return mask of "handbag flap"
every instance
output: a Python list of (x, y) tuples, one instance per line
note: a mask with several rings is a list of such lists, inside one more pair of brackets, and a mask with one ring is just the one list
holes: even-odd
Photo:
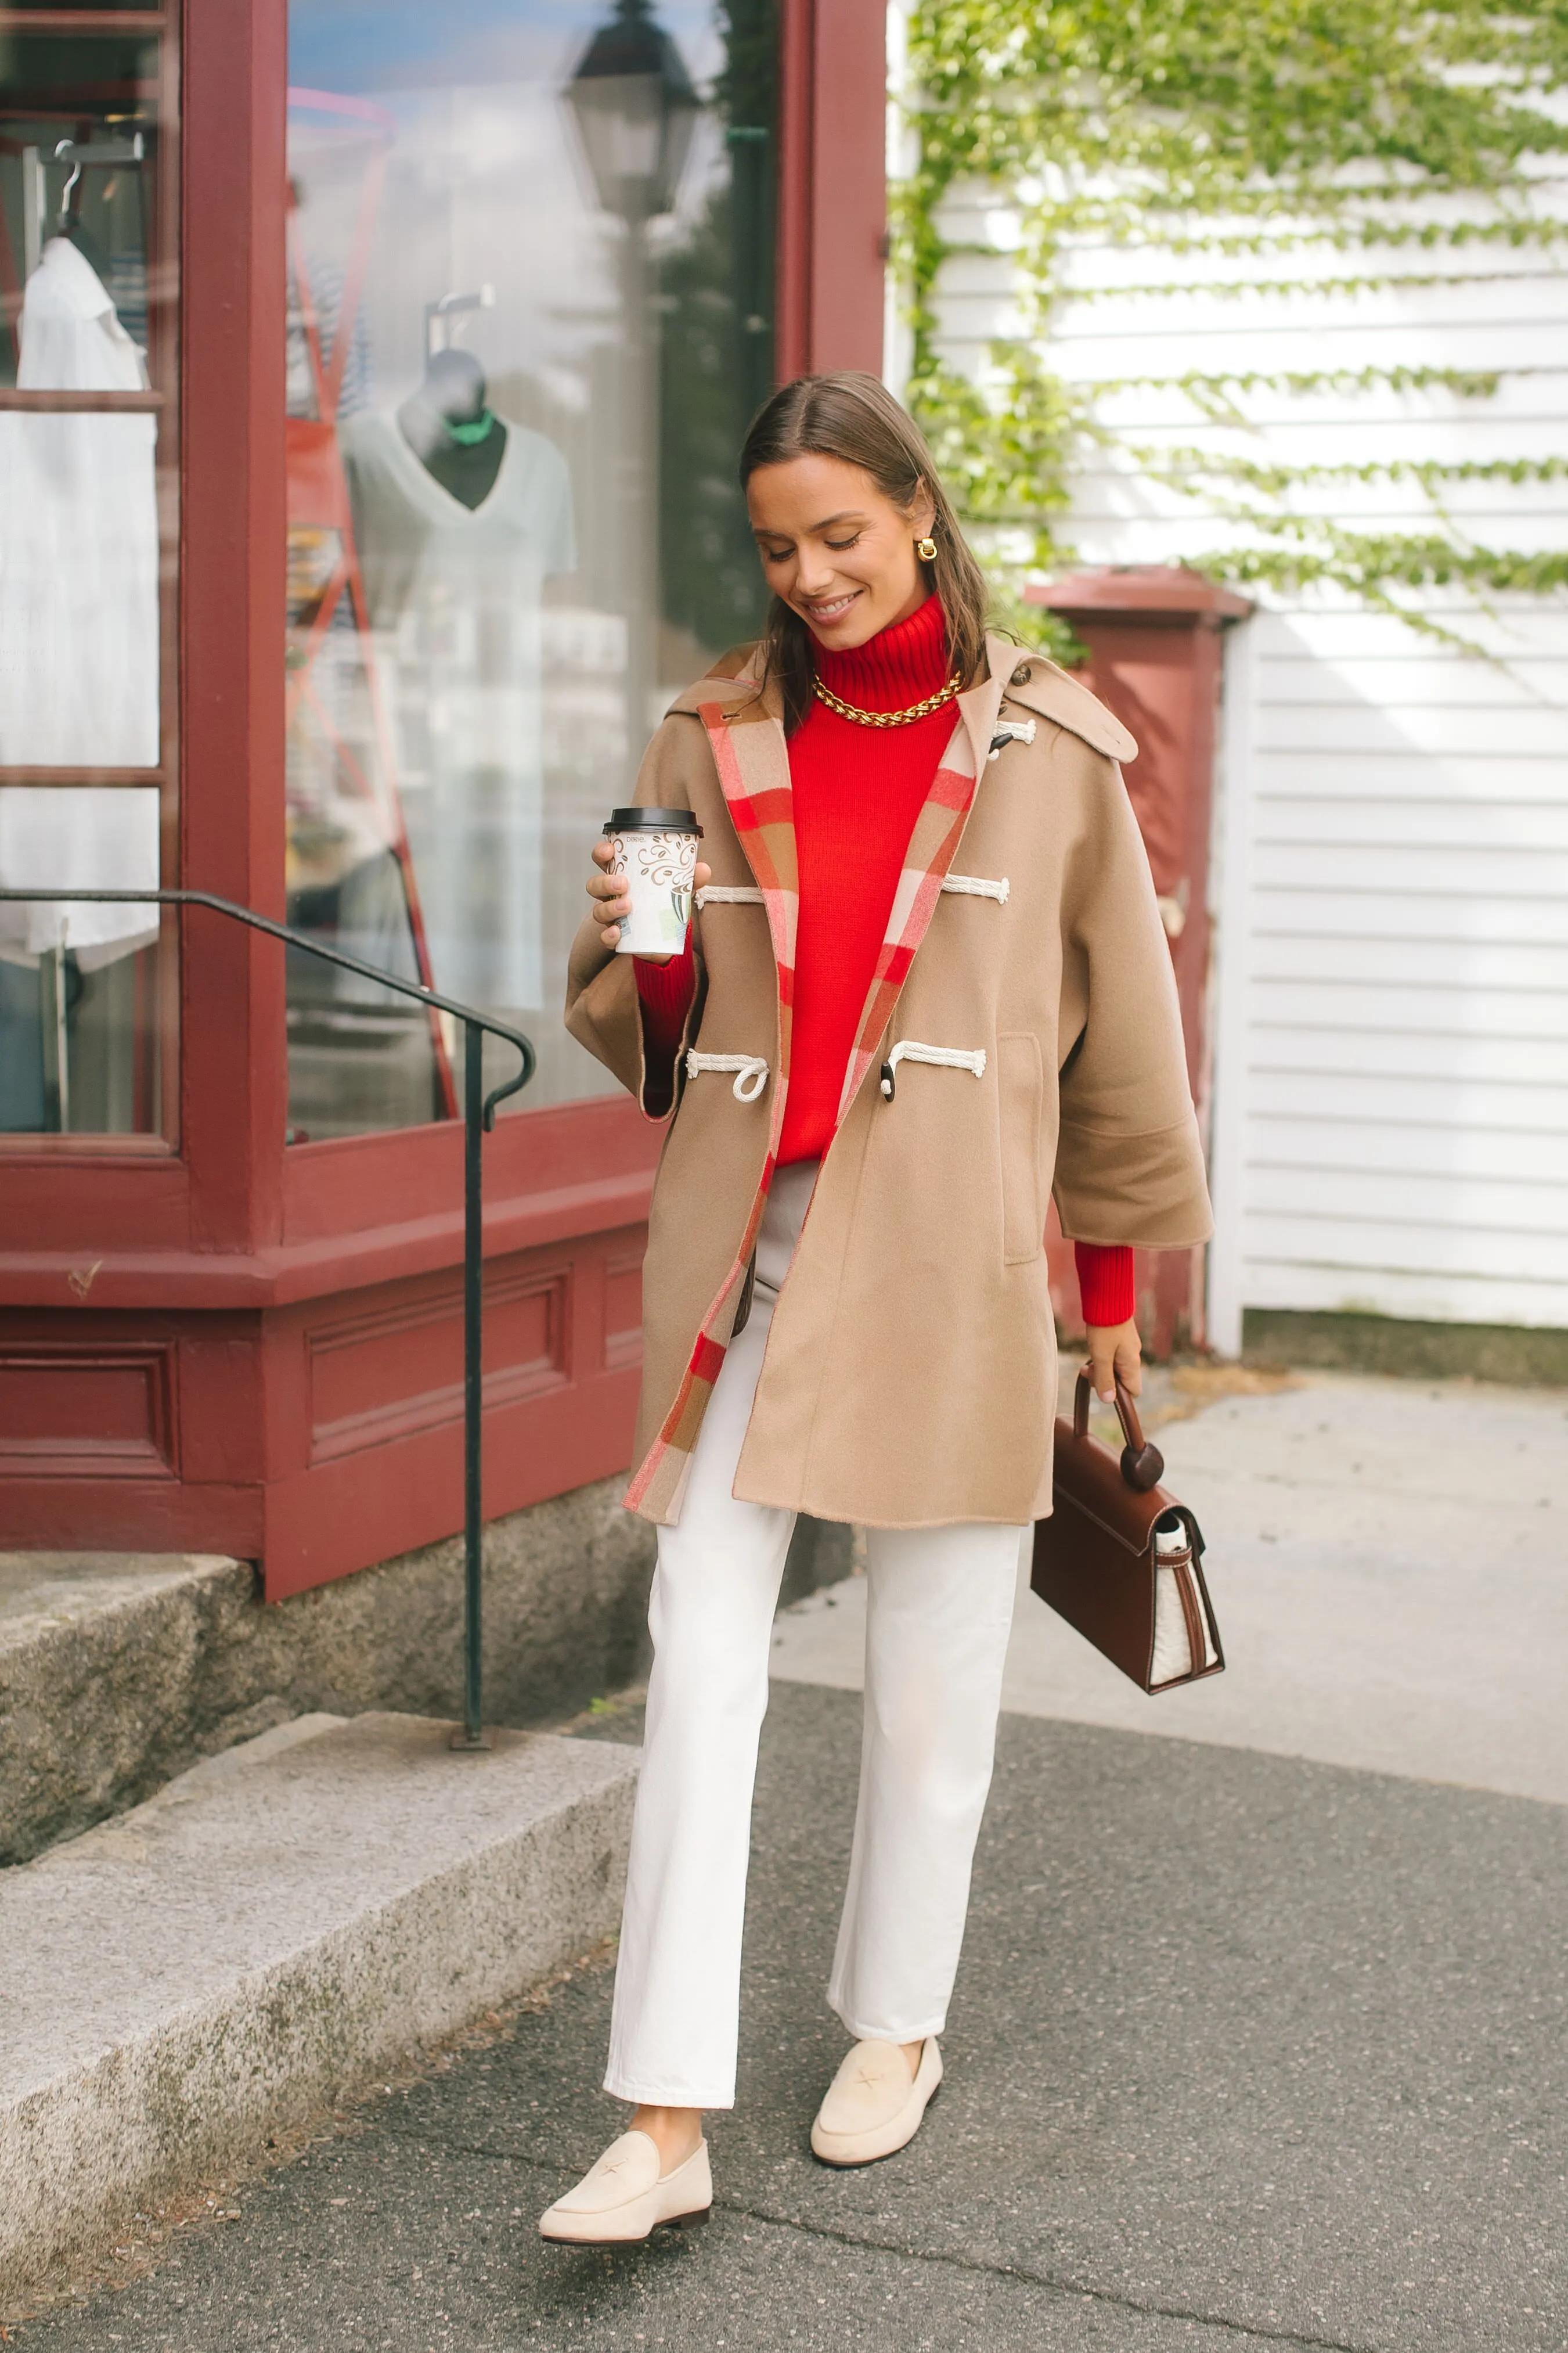
[[(1087, 1430), (1087, 1398), (1082, 1426), (1058, 1417), (1055, 1423), (1054, 1485), (1070, 1503), (1134, 1556), (1149, 1552), (1155, 1523), (1169, 1512), (1180, 1514), (1196, 1556), (1201, 1556), (1205, 1545), (1194, 1517), (1162, 1483), (1139, 1491), (1123, 1475), (1121, 1457)], [(1125, 1410), (1131, 1412), (1131, 1400), (1125, 1400)]]
[(1139, 1494), (1125, 1484), (1117, 1455), (1091, 1435), (1077, 1436), (1070, 1422), (1058, 1417), (1055, 1425), (1054, 1486), (1064, 1497), (1134, 1556), (1148, 1552), (1154, 1523), (1173, 1505), (1173, 1500), (1161, 1485)]

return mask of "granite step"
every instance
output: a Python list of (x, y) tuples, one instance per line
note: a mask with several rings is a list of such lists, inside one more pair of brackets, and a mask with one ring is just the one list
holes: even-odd
[(146, 1802), (0, 1876), (0, 2286), (15, 2289), (108, 2242), (138, 2213), (228, 2167), (258, 2161), (269, 2136), (299, 2125), (396, 2059), (508, 2001), (616, 1927), (639, 1752), (626, 1746), (500, 1730), (486, 1754), (453, 1752), (447, 1723), (373, 1712), (350, 1719), (318, 1713), (270, 1729), (183, 1773)]
[[(458, 1708), (463, 1686), (462, 1541), (459, 1535), (275, 1603), (264, 1602), (255, 1565), (222, 1556), (0, 1552), (0, 1865), (21, 1863), (143, 1799), (204, 1757), (306, 1713), (353, 1715), (373, 1709), (436, 1718)], [(519, 1729), (569, 1720), (592, 1700), (635, 1683), (647, 1667), (646, 1606), (656, 1531), (620, 1507), (621, 1481), (610, 1479), (494, 1521), (485, 1530), (484, 1705), (487, 1720)], [(800, 1517), (780, 1597), (786, 1603), (852, 1572), (852, 1530)]]

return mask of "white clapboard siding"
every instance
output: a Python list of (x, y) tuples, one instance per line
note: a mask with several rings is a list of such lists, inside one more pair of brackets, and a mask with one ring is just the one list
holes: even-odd
[[(1468, 804), (1485, 811), (1526, 805), (1550, 806), (1560, 799), (1560, 776), (1550, 761), (1499, 760), (1489, 753), (1453, 761), (1442, 754), (1415, 755), (1397, 742), (1372, 759), (1342, 749), (1331, 760), (1305, 743), (1306, 723), (1289, 743), (1268, 747), (1267, 771), (1254, 784), (1259, 804), (1292, 799), (1310, 793), (1324, 800), (1360, 801), (1373, 794), (1392, 803), (1436, 807), (1443, 803)], [(1255, 627), (1247, 633), (1256, 640), (1265, 633)], [(1256, 715), (1266, 723), (1271, 716), (1265, 709)]]
[[(1348, 1132), (1367, 1125), (1394, 1129), (1404, 1126), (1443, 1131), (1489, 1124), (1506, 1133), (1568, 1137), (1568, 1111), (1557, 1088), (1491, 1078), (1479, 1082), (1449, 1074), (1436, 1079), (1422, 1075), (1373, 1076), (1337, 1066), (1308, 1071), (1279, 1070), (1268, 1058), (1269, 1042), (1266, 1037), (1253, 1041), (1258, 1059), (1249, 1069), (1248, 1104), (1254, 1121), (1283, 1117), (1327, 1120), (1346, 1149), (1358, 1140)], [(1325, 1065), (1334, 1062), (1331, 1043), (1325, 1039)]]
[(1269, 796), (1261, 813), (1268, 841), (1386, 849), (1406, 871), (1415, 836), (1427, 849), (1459, 847), (1468, 849), (1480, 812), (1500, 846), (1568, 853), (1568, 809), (1543, 798), (1485, 802), (1474, 797), (1434, 795), (1413, 810), (1411, 795), (1311, 797), (1300, 794)]
[[(1378, 1187), (1394, 1181), (1415, 1185), (1442, 1182), (1440, 1172), (1457, 1171), (1475, 1179), (1526, 1187), (1555, 1186), (1561, 1166), (1560, 1138), (1500, 1128), (1456, 1137), (1451, 1126), (1391, 1119), (1363, 1122), (1357, 1140), (1356, 1168), (1367, 1176), (1369, 1208)], [(1310, 1102), (1284, 1090), (1293, 1108), (1280, 1115), (1258, 1114), (1262, 1166), (1298, 1174), (1302, 1186), (1314, 1187), (1323, 1170), (1345, 1175), (1339, 1159), (1342, 1139), (1312, 1116)], [(1280, 1187), (1275, 1181), (1269, 1190), (1277, 1198)]]
[(1249, 998), (1250, 1018), (1261, 1027), (1346, 1037), (1381, 1033), (1407, 1041), (1430, 1037), (1449, 1042), (1458, 1065), (1469, 1038), (1532, 1049), (1542, 1040), (1568, 1040), (1568, 991), (1473, 986), (1473, 976), (1439, 977), (1421, 986), (1405, 977), (1370, 983), (1325, 970), (1310, 980), (1273, 980), (1255, 967)]
[(1537, 943), (1468, 944), (1462, 957), (1456, 956), (1451, 942), (1286, 934), (1278, 940), (1255, 930), (1249, 936), (1250, 984), (1292, 980), (1304, 991), (1323, 992), (1324, 1011), (1338, 1001), (1326, 993), (1348, 982), (1385, 992), (1391, 1007), (1404, 989), (1420, 987), (1437, 1018), (1448, 998), (1460, 996), (1478, 1008), (1527, 994), (1560, 1017), (1568, 998), (1568, 948), (1561, 940), (1545, 945)]
[[(1268, 1020), (1255, 1007), (1258, 1052), (1274, 1071), (1321, 1072), (1328, 1065), (1347, 1075), (1417, 1078), (1541, 1086), (1554, 1092), (1568, 1084), (1568, 1037), (1548, 1041), (1539, 1036), (1455, 1035), (1450, 1029), (1412, 1031), (1383, 1021), (1363, 1028), (1329, 1024), (1321, 1016), (1298, 1024)], [(1489, 1139), (1489, 1157), (1508, 1148)]]
[[(1378, 897), (1395, 896), (1420, 911), (1443, 914), (1436, 902), (1461, 901), (1467, 921), (1510, 924), (1543, 906), (1560, 917), (1568, 902), (1568, 852), (1508, 846), (1481, 838), (1479, 824), (1476, 838), (1467, 845), (1426, 846), (1419, 840), (1349, 841), (1331, 845), (1259, 833), (1254, 871), (1259, 897), (1288, 896), (1298, 902), (1309, 892), (1337, 899), (1351, 891)], [(1411, 830), (1419, 836), (1419, 816)]]
[[(1551, 696), (1557, 684), (1557, 663), (1550, 658), (1513, 656), (1506, 670), (1495, 665), (1468, 662), (1436, 666), (1426, 658), (1405, 659), (1396, 655), (1379, 656), (1363, 650), (1357, 657), (1363, 675), (1375, 681), (1379, 704), (1385, 711), (1418, 712), (1424, 715), (1459, 710), (1490, 712), (1529, 710)], [(1295, 655), (1280, 654), (1269, 660), (1266, 713), (1305, 702), (1340, 706), (1342, 691), (1334, 670), (1335, 654), (1326, 649)]]
[[(1218, 1231), (1211, 1251), (1210, 1335), (1235, 1350), (1247, 1307), (1366, 1311), (1426, 1320), (1568, 1327), (1568, 600), (1503, 597), (1489, 612), (1453, 589), (1430, 593), (1422, 611), (1436, 627), (1487, 650), (1485, 659), (1340, 595), (1258, 595), (1256, 614), (1228, 638), (1216, 851), (1217, 942), (1211, 1153)], [(1298, 510), (1367, 533), (1433, 529), (1434, 507), (1419, 482), (1350, 471), (1402, 461), (1497, 465), (1568, 453), (1568, 278), (1555, 252), (1473, 246), (1348, 254), (1310, 245), (1270, 256), (1165, 253), (1145, 246), (1075, 250), (1041, 349), (1058, 374), (1088, 389), (1121, 443), (1092, 457), (1066, 529), (1084, 564), (1180, 563), (1247, 543), (1245, 527), (1149, 477), (1137, 448), (1239, 456), (1272, 466), (1348, 470), (1298, 483)], [(943, 356), (984, 383), (993, 375), (994, 340), (1020, 332), (1016, 220), (991, 192), (959, 193), (942, 222), (952, 245), (937, 301)], [(1568, 549), (1568, 480), (1516, 483), (1494, 475), (1446, 485), (1444, 511), (1471, 540), (1528, 554)], [(1353, 374), (1369, 367), (1501, 370), (1495, 397), (1468, 398), (1447, 387), (1232, 386), (1246, 427), (1184, 395), (1183, 377)], [(1534, 201), (1568, 216), (1568, 183), (1540, 173)]]

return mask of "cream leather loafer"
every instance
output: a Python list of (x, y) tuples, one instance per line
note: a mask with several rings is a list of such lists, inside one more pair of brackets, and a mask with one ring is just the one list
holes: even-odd
[(927, 2037), (913, 2080), (900, 2045), (879, 2040), (860, 2042), (846, 2056), (820, 2107), (810, 2136), (812, 2150), (823, 2162), (840, 2167), (861, 2166), (894, 2153), (912, 2139), (942, 2078), (942, 2060), (935, 2037)]
[(578, 2185), (542, 2214), (539, 2226), (542, 2238), (558, 2242), (588, 2245), (638, 2242), (661, 2224), (686, 2225), (705, 2222), (713, 2200), (708, 2147), (704, 2138), (691, 2156), (666, 2176), (661, 2176), (658, 2147), (648, 2134), (635, 2129), (621, 2136), (607, 2148)]

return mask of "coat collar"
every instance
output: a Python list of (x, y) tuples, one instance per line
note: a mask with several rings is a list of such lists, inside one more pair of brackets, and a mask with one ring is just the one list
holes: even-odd
[(750, 704), (752, 715), (774, 721), (783, 744), (783, 702), (775, 684), (760, 685), (756, 668), (757, 645), (742, 645), (718, 658), (708, 674), (676, 696), (668, 707), (666, 715), (700, 714), (705, 706), (720, 704), (738, 715)]
[(1056, 723), (1109, 758), (1129, 763), (1138, 756), (1138, 744), (1131, 734), (1080, 681), (1041, 655), (993, 637), (988, 641), (993, 680), (998, 680), (1005, 699)]
[(1017, 650), (1000, 638), (987, 635), (985, 673), (957, 697), (956, 710), (966, 728), (976, 776), (984, 774), (1004, 691), (1010, 670), (1016, 665)]

